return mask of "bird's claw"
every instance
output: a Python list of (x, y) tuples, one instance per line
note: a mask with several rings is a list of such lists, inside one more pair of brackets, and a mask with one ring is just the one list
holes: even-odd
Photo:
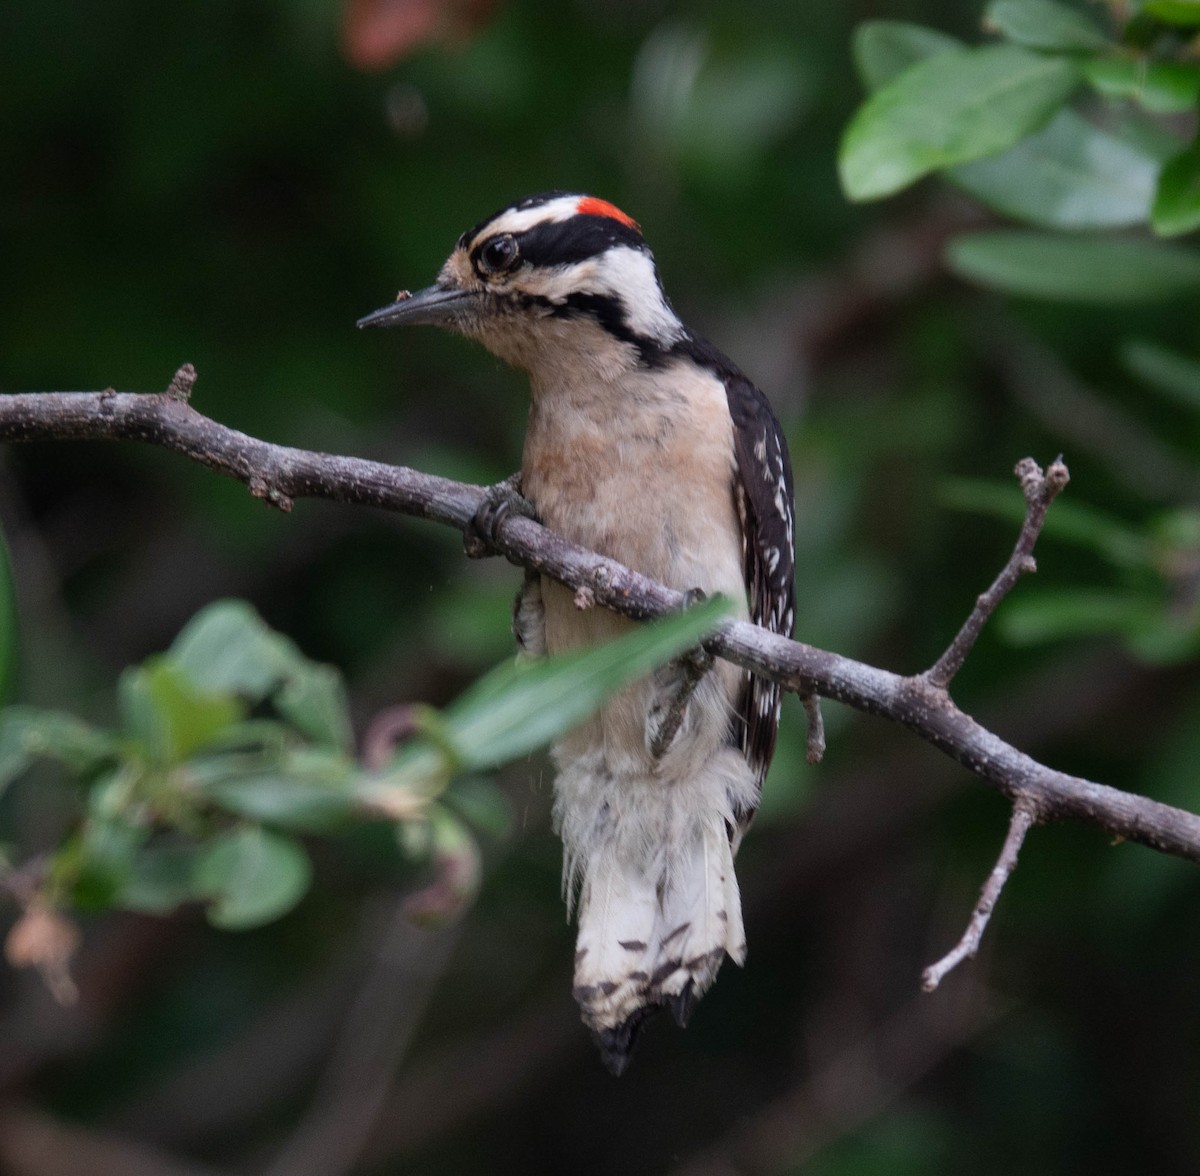
[(471, 558), (484, 558), (498, 554), (497, 535), (499, 526), (508, 516), (515, 515), (538, 519), (533, 505), (520, 493), (521, 478), (519, 473), (488, 488), (483, 501), (464, 529), (463, 538), (465, 553)]
[[(678, 683), (674, 694), (661, 717), (655, 716), (652, 720), (652, 728), (648, 742), (650, 752), (655, 761), (660, 760), (673, 743), (683, 723), (689, 702), (697, 687), (713, 666), (714, 656), (702, 646), (698, 646), (678, 656), (675, 660), (679, 673)], [(693, 588), (685, 592), (683, 606), (685, 611), (709, 599), (703, 589)]]

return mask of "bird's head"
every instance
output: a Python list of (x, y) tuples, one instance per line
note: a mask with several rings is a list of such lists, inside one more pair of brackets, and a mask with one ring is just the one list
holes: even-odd
[(665, 354), (687, 334), (662, 290), (654, 260), (636, 222), (612, 204), (595, 197), (557, 192), (529, 197), (503, 209), (463, 234), (432, 286), (412, 294), (404, 293), (393, 303), (359, 320), (359, 327), (434, 324), (473, 337), (499, 357), (536, 375), (559, 365), (582, 364), (592, 370), (648, 363)]

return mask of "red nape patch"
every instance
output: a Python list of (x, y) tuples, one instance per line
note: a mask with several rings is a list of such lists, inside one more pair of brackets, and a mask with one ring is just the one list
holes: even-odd
[(632, 218), (611, 203), (602, 199), (588, 196), (581, 199), (576, 207), (576, 212), (581, 215), (587, 215), (607, 217), (614, 219), (640, 233), (640, 225)]

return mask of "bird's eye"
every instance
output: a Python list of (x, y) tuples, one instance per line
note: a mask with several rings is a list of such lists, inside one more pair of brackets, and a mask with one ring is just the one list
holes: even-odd
[(489, 274), (499, 274), (512, 269), (519, 261), (519, 250), (516, 240), (510, 235), (505, 234), (492, 239), (483, 246), (479, 254), (479, 263), (482, 270)]

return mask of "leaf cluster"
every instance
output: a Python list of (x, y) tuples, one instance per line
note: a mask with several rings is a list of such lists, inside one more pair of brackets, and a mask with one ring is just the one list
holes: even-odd
[(392, 734), (363, 759), (355, 754), (346, 694), (338, 671), (307, 659), (290, 639), (270, 629), (247, 603), (231, 600), (214, 603), (195, 615), (166, 652), (124, 671), (117, 685), (119, 726), (107, 730), (65, 713), (13, 705), (0, 712), (0, 791), (41, 760), (55, 761), (79, 784), (81, 814), (76, 827), (41, 863), (29, 904), (86, 910), (123, 909), (162, 914), (186, 903), (203, 903), (209, 922), (224, 929), (250, 929), (289, 912), (309, 888), (313, 870), (299, 835), (340, 833), (361, 822), (387, 821), (410, 856), (430, 859), (439, 875), (457, 878), (455, 893), (414, 903), (424, 918), (451, 915), (472, 896), (478, 881), (478, 848), (469, 827), (503, 835), (510, 821), (504, 797), (479, 775), (537, 749), (585, 718), (619, 688), (699, 642), (728, 608), (716, 598), (676, 618), (641, 628), (600, 648), (537, 661), (511, 659), (478, 681), (443, 713), (423, 706), (405, 708)]
[[(1200, 146), (1179, 136), (1200, 111), (1200, 66), (1194, 51), (1200, 32), (1200, 5), (1149, 3), (1113, 12), (1105, 28), (1087, 11), (1052, 0), (991, 0), (981, 22), (994, 41), (972, 46), (936, 29), (897, 21), (868, 22), (856, 29), (854, 63), (869, 94), (844, 131), (838, 160), (843, 188), (851, 200), (868, 201), (892, 195), (934, 172), (993, 212), (1022, 226), (978, 229), (954, 236), (943, 250), (947, 268), (980, 286), (1019, 298), (1076, 305), (1118, 315), (1126, 308), (1195, 299), (1200, 290), (1200, 252), (1165, 240), (1200, 229)], [(1183, 660), (1200, 649), (1200, 611), (1192, 585), (1200, 552), (1200, 516), (1193, 505), (1161, 505), (1140, 530), (1113, 514), (1072, 501), (1054, 514), (1046, 538), (1058, 537), (1101, 558), (1113, 571), (1114, 585), (1086, 590), (1038, 588), (1018, 595), (1000, 618), (1001, 631), (1019, 643), (1096, 634), (1119, 634), (1138, 656), (1156, 661)], [(1122, 374), (1144, 390), (1148, 416), (1162, 415), (1194, 433), (1200, 411), (1200, 364), (1163, 341), (1131, 330), (1116, 350)], [(942, 500), (956, 507), (1016, 519), (999, 486), (957, 481), (946, 487)]]

